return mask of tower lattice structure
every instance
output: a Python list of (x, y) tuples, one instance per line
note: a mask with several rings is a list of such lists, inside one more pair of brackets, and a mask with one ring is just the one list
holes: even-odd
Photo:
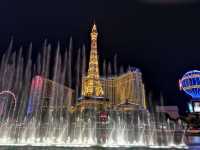
[(98, 34), (97, 29), (95, 23), (92, 28), (92, 30), (90, 34), (91, 38), (91, 48), (90, 55), (89, 66), (88, 70), (87, 75), (83, 80), (82, 87), (82, 95), (85, 96), (97, 96), (97, 97), (105, 95), (104, 94), (103, 89), (101, 83), (99, 79), (99, 67), (98, 63), (97, 46), (97, 40)]

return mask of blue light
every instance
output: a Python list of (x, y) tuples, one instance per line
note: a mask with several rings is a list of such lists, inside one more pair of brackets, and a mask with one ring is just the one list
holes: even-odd
[(190, 113), (193, 112), (193, 108), (191, 103), (188, 103), (188, 108)]
[(27, 115), (31, 114), (33, 111), (33, 107), (32, 102), (33, 104), (32, 100), (32, 96), (30, 96), (29, 99), (28, 107), (27, 111)]

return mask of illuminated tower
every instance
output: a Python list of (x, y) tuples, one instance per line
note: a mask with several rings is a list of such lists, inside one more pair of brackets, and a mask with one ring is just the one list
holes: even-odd
[(88, 70), (87, 75), (83, 80), (82, 85), (82, 95), (85, 96), (97, 96), (95, 97), (103, 96), (104, 94), (101, 83), (100, 84), (99, 75), (98, 57), (97, 52), (97, 38), (98, 34), (97, 29), (95, 24), (94, 23), (92, 30), (90, 34), (91, 38), (91, 48), (90, 55), (89, 66)]

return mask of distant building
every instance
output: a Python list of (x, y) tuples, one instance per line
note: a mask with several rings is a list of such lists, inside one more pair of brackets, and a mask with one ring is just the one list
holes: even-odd
[(179, 117), (179, 110), (177, 106), (157, 106), (156, 109), (157, 112), (165, 113), (169, 115), (172, 119), (178, 119)]
[(145, 92), (144, 85), (142, 81), (142, 76), (141, 72), (137, 71), (131, 71), (131, 70), (119, 76), (114, 77), (106, 79), (101, 79), (102, 86), (104, 91), (104, 96), (108, 99), (109, 99), (112, 105), (118, 105), (122, 104), (126, 102), (131, 103), (136, 105), (134, 106), (139, 106), (145, 108), (146, 108), (145, 99)]
[(48, 79), (44, 78), (40, 76), (35, 76), (32, 80), (31, 89), (29, 97), (29, 100), (27, 114), (36, 116), (39, 112), (46, 111), (51, 111), (68, 110), (70, 109), (74, 99), (74, 90), (63, 85)]

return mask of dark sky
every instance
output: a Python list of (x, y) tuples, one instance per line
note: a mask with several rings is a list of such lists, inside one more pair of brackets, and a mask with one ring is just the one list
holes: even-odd
[(0, 0), (0, 46), (1, 52), (7, 48), (10, 36), (13, 35), (15, 40), (15, 45), (28, 45), (31, 40), (35, 51), (39, 50), (44, 39), (47, 38), (55, 45), (59, 39), (64, 44), (72, 35), (74, 44), (78, 49), (84, 42), (89, 49), (89, 33), (93, 20), (95, 20), (99, 31), (99, 50), (100, 58), (104, 58), (112, 60), (114, 54), (118, 53), (119, 63), (127, 66), (129, 64), (140, 68), (143, 74), (144, 79), (148, 92), (150, 89), (157, 95), (162, 92), (165, 100), (165, 104), (170, 105), (178, 105), (180, 109), (184, 109), (186, 102), (191, 98), (179, 91), (178, 84), (178, 80), (186, 72), (193, 69), (199, 69), (200, 59), (200, 8), (197, 2), (193, 1), (179, 0), (129, 0), (125, 1), (107, 0), (94, 1), (78, 0), (14, 0)]

